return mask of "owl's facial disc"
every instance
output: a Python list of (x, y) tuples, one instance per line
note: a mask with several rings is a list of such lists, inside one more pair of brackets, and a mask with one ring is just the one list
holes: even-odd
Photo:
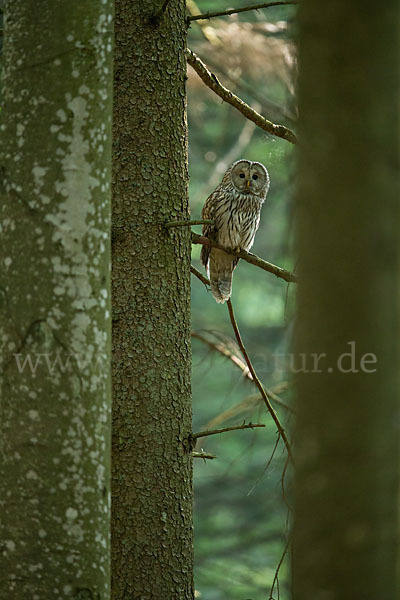
[(269, 184), (269, 180), (267, 171), (261, 163), (253, 162), (246, 160), (239, 160), (233, 166), (230, 174), (233, 187), (239, 192), (244, 195), (265, 196), (268, 190)]

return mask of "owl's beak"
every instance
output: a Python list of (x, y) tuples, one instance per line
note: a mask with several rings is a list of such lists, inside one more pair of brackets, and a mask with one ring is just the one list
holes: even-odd
[(250, 186), (250, 182), (251, 184), (250, 180), (247, 180), (247, 186), (249, 189)]

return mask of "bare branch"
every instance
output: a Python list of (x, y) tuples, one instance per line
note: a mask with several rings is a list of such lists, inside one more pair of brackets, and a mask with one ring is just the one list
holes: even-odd
[(255, 384), (259, 390), (269, 412), (287, 449), (288, 456), (293, 464), (293, 457), (288, 439), (276, 413), (271, 404), (263, 386), (256, 373), (250, 359), (242, 340), (234, 314), (232, 304), (230, 299), (228, 298), (227, 305), (232, 326), (234, 330), (237, 342), (245, 359), (247, 365), (252, 375)]
[(298, 3), (294, 1), (278, 1), (274, 2), (268, 2), (260, 4), (244, 7), (236, 9), (229, 9), (224, 11), (216, 12), (208, 12), (204, 14), (196, 15), (192, 15), (187, 18), (187, 22), (210, 19), (210, 18), (222, 16), (226, 16), (243, 12), (262, 9), (271, 7), (275, 6), (290, 5), (295, 5)]
[(210, 284), (210, 282), (208, 278), (206, 277), (192, 265), (191, 266), (191, 271), (204, 285), (209, 286)]
[(183, 226), (189, 226), (196, 225), (209, 224), (213, 225), (215, 223), (214, 220), (206, 219), (200, 219), (198, 220), (190, 220), (172, 221), (164, 223), (163, 224), (164, 227), (167, 228)]
[(193, 458), (214, 459), (218, 457), (217, 456), (212, 454), (203, 452), (199, 452), (194, 451), (190, 453)]
[(279, 583), (279, 571), (287, 553), (290, 545), (290, 538), (289, 538), (286, 543), (282, 554), (276, 569), (275, 572), (273, 581), (268, 600), (273, 600), (273, 593), (276, 585), (278, 589)]
[(211, 430), (207, 430), (192, 434), (192, 439), (194, 440), (199, 438), (231, 431), (238, 430), (251, 429), (259, 427), (265, 427), (265, 424), (256, 424), (251, 423), (247, 424), (243, 424), (238, 426), (234, 426), (221, 429)]
[(227, 248), (209, 239), (194, 232), (192, 232), (192, 243), (196, 244), (200, 244), (217, 248), (244, 260), (249, 263), (259, 267), (266, 271), (272, 273), (276, 276), (283, 279), (288, 282), (298, 282), (298, 276), (293, 273), (266, 261), (251, 253), (241, 250), (239, 251)]
[[(214, 342), (196, 332), (192, 332), (191, 336), (207, 345), (213, 350), (218, 352), (230, 360), (237, 366), (240, 368), (244, 376), (252, 380), (252, 376), (248, 368), (244, 362), (237, 356), (230, 351), (227, 346), (221, 343)], [(203, 275), (201, 280), (205, 279)], [(207, 283), (209, 284), (209, 280), (207, 279)], [(200, 276), (202, 274), (198, 272)]]
[(252, 121), (263, 130), (271, 134), (286, 140), (294, 144), (297, 142), (296, 135), (289, 129), (282, 125), (278, 125), (271, 122), (261, 115), (228, 89), (223, 86), (215, 75), (209, 71), (205, 64), (200, 59), (192, 50), (187, 49), (187, 58), (188, 62), (206, 85), (216, 93), (221, 99), (235, 107), (238, 110), (247, 118)]

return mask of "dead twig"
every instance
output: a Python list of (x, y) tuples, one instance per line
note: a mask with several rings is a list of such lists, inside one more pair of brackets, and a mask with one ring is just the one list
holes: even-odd
[(248, 367), (253, 377), (253, 380), (259, 391), (270, 414), (285, 445), (288, 455), (293, 465), (293, 457), (288, 439), (276, 413), (271, 404), (264, 388), (255, 371), (245, 347), (242, 340), (234, 314), (233, 307), (230, 299), (227, 300), (227, 305), (232, 326), (240, 349)]
[(212, 241), (208, 238), (192, 232), (192, 243), (196, 244), (200, 244), (217, 248), (226, 252), (227, 253), (242, 259), (247, 262), (263, 269), (288, 282), (298, 282), (298, 276), (295, 274), (287, 270), (268, 262), (253, 254), (244, 250), (235, 250), (227, 248), (216, 242)]
[(277, 587), (278, 593), (278, 600), (279, 598), (279, 581), (278, 577), (279, 575), (279, 571), (287, 553), (290, 546), (290, 539), (288, 539), (276, 569), (268, 600), (274, 600), (273, 598), (273, 594), (275, 586)]
[(245, 424), (237, 426), (228, 427), (220, 429), (200, 431), (200, 432), (192, 434), (191, 437), (194, 440), (199, 439), (197, 438), (220, 434), (226, 432), (237, 430), (251, 429), (261, 427), (265, 427), (265, 424), (255, 424), (251, 423)]
[(254, 490), (257, 486), (262, 477), (268, 469), (273, 459), (280, 440), (280, 434), (278, 433), (276, 441), (273, 450), (267, 463), (263, 470), (262, 474), (258, 477), (255, 483), (248, 493), (247, 496), (249, 496)]
[(188, 24), (193, 21), (202, 20), (206, 20), (211, 18), (223, 16), (227, 16), (240, 13), (254, 10), (258, 10), (272, 7), (276, 6), (289, 5), (295, 5), (298, 3), (294, 1), (277, 1), (273, 2), (268, 2), (260, 4), (244, 7), (236, 9), (229, 9), (224, 11), (214, 12), (208, 12), (203, 14), (187, 16), (187, 20)]
[(203, 452), (199, 452), (194, 451), (190, 453), (193, 458), (214, 459), (218, 457), (217, 456), (212, 454)]

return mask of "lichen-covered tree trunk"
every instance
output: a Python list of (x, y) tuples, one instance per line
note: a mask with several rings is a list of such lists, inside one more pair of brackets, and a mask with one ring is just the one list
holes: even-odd
[(303, 0), (300, 9), (300, 76), (299, 87), (302, 135), (299, 166), (299, 213), (298, 220), (300, 277), (296, 353), (306, 353), (308, 372), (298, 374), (298, 419), (296, 431), (296, 502), (294, 536), (294, 600), (392, 600), (399, 597), (398, 565), (399, 443), (399, 156), (398, 136), (399, 128), (395, 95), (399, 89), (399, 42), (397, 1), (377, 3), (330, 1), (322, 6), (318, 0)]
[(56, 0), (11, 0), (5, 3), (5, 16), (0, 151), (0, 285), (1, 401), (0, 445), (0, 596), (3, 600), (81, 598), (109, 598), (109, 505), (110, 397), (109, 230), (111, 159), (112, 50), (112, 1), (85, 3)]
[(190, 234), (188, 228), (163, 229), (162, 222), (188, 217), (185, 93), (186, 66), (185, 49), (185, 0), (173, 0), (158, 20), (151, 17), (165, 4), (160, 0), (144, 0), (140, 2), (116, 0), (114, 113), (113, 266), (113, 444), (112, 583), (114, 599), (183, 600), (193, 598), (192, 569), (192, 461), (187, 444), (191, 428), (190, 383)]

